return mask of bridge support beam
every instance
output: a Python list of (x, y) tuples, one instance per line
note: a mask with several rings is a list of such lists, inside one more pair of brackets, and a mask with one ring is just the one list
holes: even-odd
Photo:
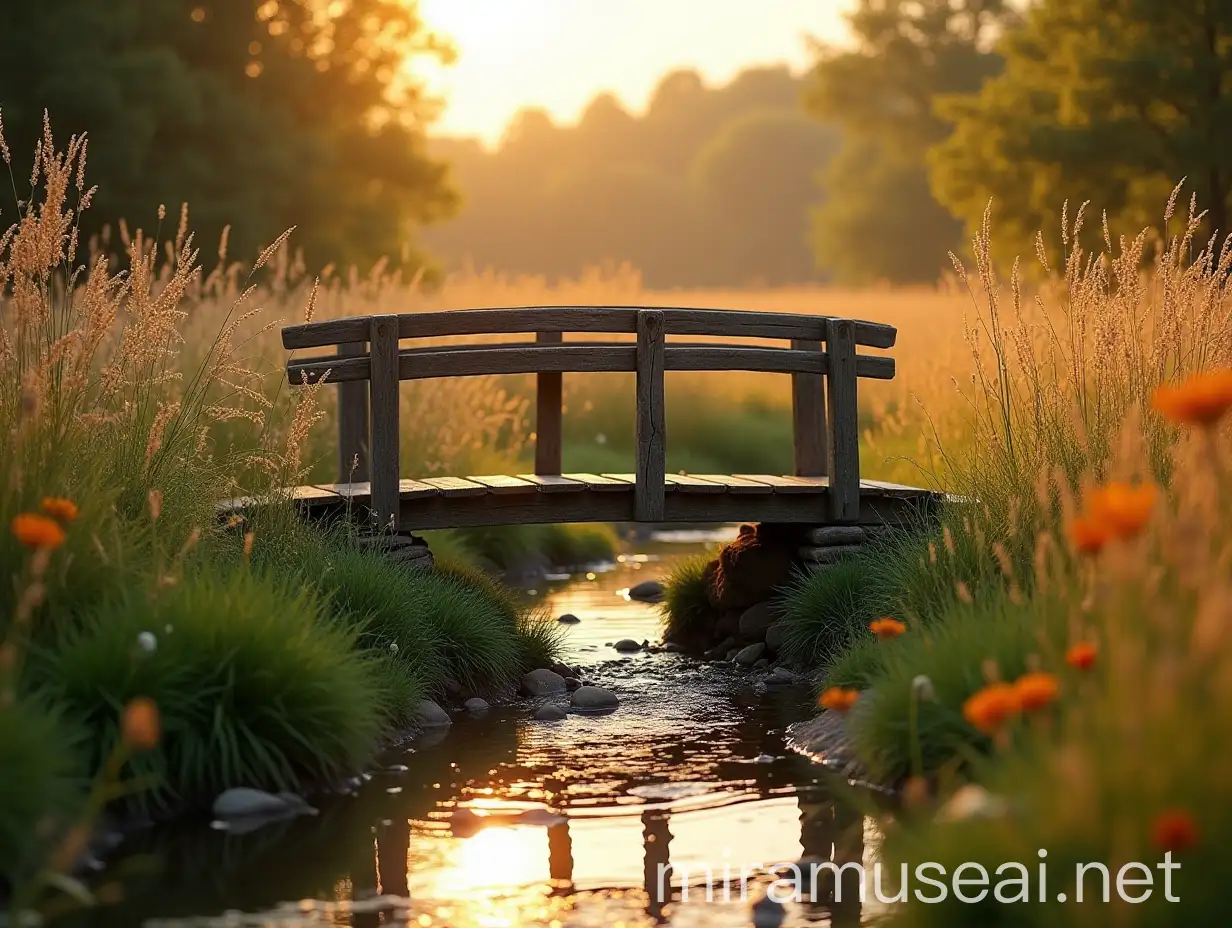
[(397, 315), (376, 315), (371, 318), (370, 342), (371, 373), (371, 508), (377, 530), (399, 529), (401, 503), (399, 481), (400, 460), (399, 437), (400, 410), (399, 397), (399, 320)]
[(829, 360), (826, 388), (828, 418), (827, 449), (831, 519), (837, 523), (858, 522), (860, 506), (859, 437), (855, 333), (852, 321), (844, 319), (829, 319), (828, 324), (827, 349)]
[(639, 310), (637, 316), (636, 380), (637, 426), (637, 455), (634, 500), (635, 520), (641, 522), (655, 522), (664, 519), (666, 486), (665, 475), (666, 433), (665, 418), (665, 333), (663, 312), (658, 310)]

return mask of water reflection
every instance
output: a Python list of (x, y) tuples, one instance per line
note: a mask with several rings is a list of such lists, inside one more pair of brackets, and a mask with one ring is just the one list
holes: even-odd
[[(496, 708), (484, 718), (461, 717), (437, 743), (422, 741), (388, 759), (410, 768), (395, 781), (377, 776), (361, 794), (324, 803), (320, 817), (284, 823), (239, 837), (199, 828), (144, 834), (132, 850), (157, 852), (165, 864), (161, 875), (130, 886), (131, 903), (81, 916), (70, 924), (130, 926), (150, 920), (221, 914), (230, 909), (263, 913), (264, 924), (304, 923), (371, 928), (409, 919), (422, 925), (479, 926), (696, 925), (748, 925), (748, 901), (762, 895), (777, 864), (860, 861), (870, 851), (862, 819), (825, 795), (808, 760), (784, 751), (784, 728), (811, 712), (807, 692), (760, 692), (742, 672), (664, 654), (618, 655), (605, 644), (620, 637), (655, 638), (659, 621), (652, 607), (624, 601), (615, 592), (646, 576), (648, 561), (630, 560), (590, 581), (583, 578), (551, 591), (551, 609), (577, 614), (582, 623), (569, 627), (569, 662), (584, 665), (585, 675), (620, 694), (620, 710), (602, 718), (574, 716), (554, 725), (529, 721), (529, 705)], [(790, 906), (789, 924), (858, 925), (861, 917), (855, 873), (845, 873), (840, 886), (824, 871), (801, 890), (812, 901)], [(409, 909), (364, 910), (365, 900), (382, 896), (410, 897)]]

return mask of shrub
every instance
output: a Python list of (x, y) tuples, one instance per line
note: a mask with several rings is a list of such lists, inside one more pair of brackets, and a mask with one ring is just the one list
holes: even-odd
[[(226, 788), (240, 786), (301, 791), (333, 780), (370, 760), (391, 707), (375, 661), (357, 649), (356, 633), (326, 616), (320, 599), (297, 583), (237, 571), (224, 575), (200, 570), (154, 596), (134, 590), (101, 602), (46, 660), (42, 675), (68, 712), (91, 733), (91, 769), (97, 769), (115, 741), (120, 707), (136, 696), (146, 696), (158, 703), (165, 737), (158, 748), (131, 761), (136, 773), (154, 775), (157, 784), (136, 801), (163, 808), (201, 805)], [(139, 642), (144, 632), (158, 643), (148, 654)]]

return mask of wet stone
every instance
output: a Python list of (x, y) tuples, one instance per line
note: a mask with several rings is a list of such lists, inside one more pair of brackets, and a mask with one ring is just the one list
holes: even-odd
[(489, 702), (481, 698), (476, 697), (466, 700), (463, 707), (469, 712), (473, 714), (481, 714), (487, 712), (490, 708)]
[(551, 670), (545, 669), (536, 669), (522, 676), (520, 683), (520, 689), (524, 695), (535, 697), (565, 692), (565, 681), (561, 675)]
[(642, 649), (642, 645), (632, 639), (625, 638), (615, 642), (613, 646), (615, 650), (626, 653), (639, 651)]
[(619, 699), (615, 693), (601, 687), (585, 685), (574, 691), (571, 697), (571, 704), (575, 709), (594, 711), (613, 709), (619, 705)]
[(764, 644), (759, 642), (748, 646), (740, 650), (734, 657), (735, 662), (741, 666), (750, 667), (754, 665), (764, 655), (766, 648)]
[(581, 621), (577, 616), (570, 613), (567, 613), (560, 616), (557, 621), (563, 624), (577, 624)]
[(629, 597), (635, 601), (656, 603), (662, 600), (664, 593), (664, 588), (661, 582), (653, 580), (649, 580), (637, 584), (629, 590)]
[(425, 728), (443, 728), (451, 725), (452, 721), (447, 713), (434, 701), (425, 699), (420, 701), (414, 713), (414, 721), (419, 725)]
[(535, 720), (540, 721), (560, 721), (567, 718), (567, 713), (563, 708), (555, 704), (548, 703), (542, 706), (537, 709), (534, 715)]

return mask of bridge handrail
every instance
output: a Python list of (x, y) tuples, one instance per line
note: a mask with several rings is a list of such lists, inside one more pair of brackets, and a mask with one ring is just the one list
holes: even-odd
[[(815, 315), (655, 306), (578, 306), (537, 306), (457, 310), (400, 314), (396, 316), (399, 339), (472, 335), (547, 332), (635, 334), (638, 313), (647, 309), (663, 313), (665, 335), (699, 335), (825, 341), (828, 317)], [(292, 325), (282, 329), (284, 347), (288, 349), (314, 348), (367, 340), (372, 316), (358, 316)], [(896, 328), (890, 325), (853, 319), (856, 345), (885, 349), (895, 346)]]
[[(856, 354), (857, 345), (889, 349), (896, 341), (894, 326), (835, 317), (749, 311), (651, 307), (555, 306), (362, 316), (284, 327), (283, 342), (288, 350), (337, 345), (336, 356), (289, 360), (286, 370), (291, 384), (312, 383), (328, 373), (327, 382), (339, 384), (339, 481), (371, 481), (371, 509), (380, 524), (399, 524), (399, 381), (411, 379), (517, 373), (537, 373), (536, 475), (561, 474), (562, 373), (623, 371), (636, 373), (637, 453), (634, 510), (637, 521), (660, 521), (665, 507), (665, 426), (664, 373), (669, 370), (746, 370), (791, 373), (793, 384), (793, 433), (796, 473), (801, 476), (829, 476), (830, 515), (835, 522), (855, 521), (859, 514), (859, 441), (857, 415), (857, 378), (889, 379), (895, 375), (893, 358)], [(535, 332), (535, 343), (432, 346), (402, 350), (399, 339)], [(666, 342), (668, 334), (790, 340), (790, 348)], [(636, 342), (563, 342), (563, 333), (636, 334)]]

